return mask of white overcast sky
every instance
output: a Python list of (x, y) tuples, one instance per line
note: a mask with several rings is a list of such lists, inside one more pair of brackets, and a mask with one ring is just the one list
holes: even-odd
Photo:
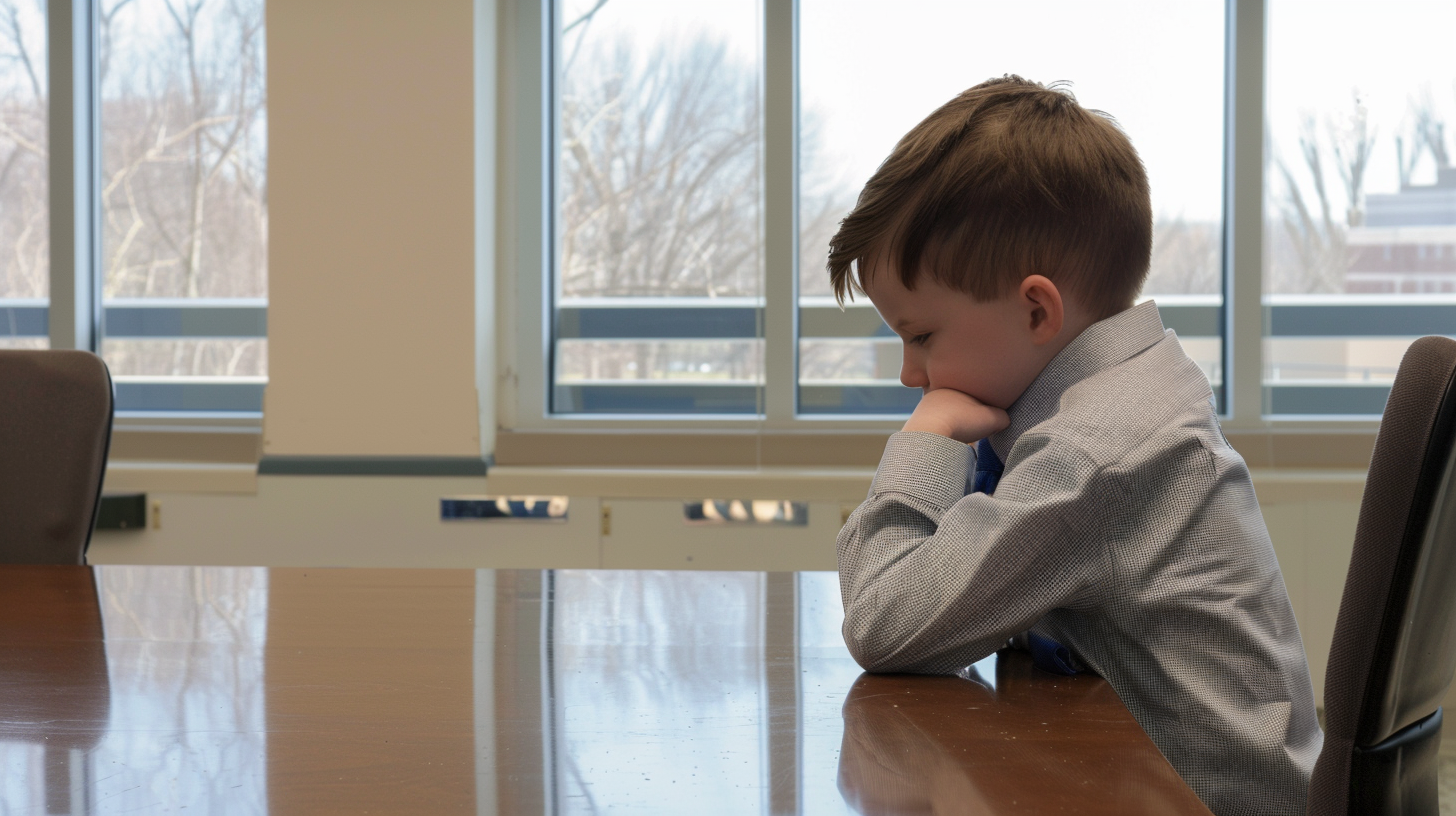
[[(1221, 207), (1224, 87), (1224, 3), (1217, 0), (1155, 0), (999, 2), (952, 0), (800, 0), (801, 102), (818, 116), (831, 161), (849, 178), (864, 180), (906, 130), (954, 94), (988, 77), (1010, 72), (1041, 81), (1068, 80), (1081, 103), (1113, 115), (1131, 137), (1147, 165), (1157, 212), (1200, 220), (1218, 218)], [(1272, 151), (1296, 160), (1298, 123), (1307, 111), (1322, 119), (1349, 116), (1356, 88), (1378, 133), (1366, 186), (1367, 192), (1393, 191), (1397, 184), (1394, 136), (1404, 125), (1409, 100), (1427, 88), (1456, 131), (1456, 3), (1449, 0), (1269, 0), (1267, 107)], [(743, 60), (758, 60), (760, 18), (756, 0), (609, 0), (592, 35), (627, 27), (648, 39), (704, 28), (718, 31), (735, 43)], [(1414, 180), (1428, 182), (1434, 173), (1427, 158)], [(566, 0), (565, 17), (589, 0)]]

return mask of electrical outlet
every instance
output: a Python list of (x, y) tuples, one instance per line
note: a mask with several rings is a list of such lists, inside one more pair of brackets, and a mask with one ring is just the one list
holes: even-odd
[(100, 498), (97, 509), (95, 527), (99, 530), (142, 530), (146, 525), (147, 497), (145, 493), (130, 493), (128, 494), (103, 494)]
[(153, 500), (150, 505), (149, 520), (151, 529), (161, 529), (162, 525), (162, 506), (160, 500)]

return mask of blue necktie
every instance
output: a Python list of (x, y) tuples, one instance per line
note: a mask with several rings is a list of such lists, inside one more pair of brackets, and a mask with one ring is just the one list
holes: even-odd
[[(1028, 643), (1035, 667), (1055, 674), (1074, 675), (1077, 671), (1072, 664), (1070, 650), (1053, 640), (1028, 631)], [(977, 458), (972, 485), (972, 492), (994, 493), (1004, 470), (1004, 466), (987, 439), (981, 439), (977, 446)]]
[(973, 480), (973, 487), (972, 492), (983, 492), (989, 495), (994, 493), (1004, 469), (1003, 463), (998, 458), (987, 439), (981, 439), (977, 446), (977, 457)]

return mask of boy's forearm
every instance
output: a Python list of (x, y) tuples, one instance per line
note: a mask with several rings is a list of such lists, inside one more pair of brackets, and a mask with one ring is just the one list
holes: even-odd
[(839, 534), (837, 545), (845, 613), (844, 637), (852, 654), (861, 665), (870, 671), (936, 671), (942, 668), (926, 658), (920, 638), (902, 636), (903, 630), (934, 632), (933, 617), (945, 610), (935, 610), (936, 598), (944, 598), (946, 588), (931, 587), (918, 580), (917, 551), (934, 536), (943, 516), (962, 496), (972, 456), (966, 446), (938, 436), (916, 433), (902, 433), (891, 436), (868, 498), (851, 516)]
[(854, 659), (869, 672), (947, 673), (993, 652), (1006, 641), (1006, 608), (990, 593), (982, 594), (974, 579), (979, 571), (976, 564), (967, 564), (965, 570), (938, 570), (935, 565), (946, 559), (948, 542), (935, 538), (936, 526), (930, 520), (931, 509), (898, 495), (871, 497), (849, 521), (838, 540), (845, 613), (843, 636)]
[(1034, 474), (1036, 489), (1028, 490), (1004, 478), (994, 497), (982, 494), (964, 496), (964, 480), (971, 461), (970, 448), (942, 437), (909, 432), (892, 435), (868, 498), (849, 518), (837, 541), (845, 620), (843, 633), (851, 654), (870, 671), (951, 672), (996, 650), (1010, 637), (1030, 627), (1047, 611), (1072, 601), (1091, 583), (1100, 562), (1096, 524), (1067, 525), (1065, 518), (1088, 519), (1087, 494), (1077, 488), (1088, 479), (1087, 464), (1060, 454), (1043, 455), (1036, 448), (1021, 466)]

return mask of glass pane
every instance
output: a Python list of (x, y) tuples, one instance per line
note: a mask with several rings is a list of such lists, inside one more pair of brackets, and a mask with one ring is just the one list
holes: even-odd
[(0, 348), (48, 348), (49, 238), (46, 0), (0, 0)]
[(659, 0), (565, 0), (559, 10), (556, 272), (553, 282), (553, 412), (757, 414), (763, 381), (760, 320), (762, 288), (759, 82), (760, 42), (757, 3), (747, 0), (684, 4)]
[[(222, 380), (266, 377), (267, 219), (264, 9), (262, 0), (206, 0), (184, 4), (155, 0), (108, 0), (100, 6), (104, 334), (101, 350), (117, 375), (119, 410), (182, 410), (199, 408), (199, 390), (248, 396), (262, 388), (214, 388)], [(246, 396), (237, 402), (205, 400), (209, 410), (258, 411), (255, 401)]]
[[(764, 576), (760, 573), (612, 571), (556, 571), (551, 658), (554, 697), (556, 806), (561, 814), (616, 812), (731, 814), (756, 812), (764, 783), (766, 747), (763, 650)], [(737, 728), (694, 728), (694, 723), (739, 724)], [(644, 774), (673, 784), (642, 784)]]
[(1266, 170), (1264, 408), (1270, 414), (1371, 415), (1380, 413), (1401, 357), (1411, 341), (1424, 334), (1456, 335), (1456, 107), (1456, 63), (1450, 56), (1449, 32), (1456, 26), (1456, 4), (1419, 2), (1345, 2), (1319, 5), (1273, 0), (1268, 5), (1267, 124), (1271, 148)]
[(218, 377), (257, 377), (266, 380), (266, 339), (212, 339), (190, 340), (166, 339), (107, 339), (103, 345), (103, 353), (113, 376), (168, 376), (180, 368), (215, 372)]
[[(1225, 7), (1217, 0), (1177, 3), (1129, 0), (1091, 4), (1063, 1), (1030, 5), (952, 0), (906, 0), (891, 14), (869, 0), (801, 0), (800, 411), (806, 414), (905, 414), (918, 402), (919, 392), (899, 386), (899, 342), (862, 298), (840, 313), (833, 301), (824, 264), (828, 241), (865, 182), (903, 134), (941, 104), (987, 78), (1013, 72), (1044, 83), (1069, 79), (1080, 104), (1113, 114), (1140, 153), (1151, 181), (1155, 226), (1152, 268), (1142, 295), (1157, 301), (1166, 325), (1176, 330), (1190, 355), (1203, 366), (1217, 392), (1221, 391), (1222, 342), (1216, 317), (1222, 305), (1222, 221)], [(1149, 31), (1178, 31), (1178, 37), (1147, 36)]]

